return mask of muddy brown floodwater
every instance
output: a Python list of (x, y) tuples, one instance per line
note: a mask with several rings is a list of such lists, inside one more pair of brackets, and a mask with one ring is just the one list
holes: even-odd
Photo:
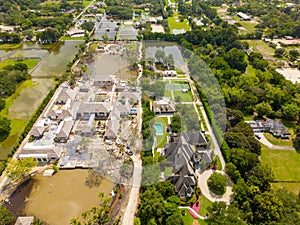
[(89, 179), (95, 179), (88, 170), (79, 170), (60, 170), (58, 173), (51, 177), (44, 177), (40, 174), (36, 175), (32, 179), (17, 190), (10, 199), (11, 204), (9, 206), (10, 210), (16, 215), (33, 215), (43, 221), (50, 225), (68, 225), (73, 217), (81, 217), (81, 214), (86, 211), (99, 204), (98, 194), (101, 192), (107, 193), (107, 197), (115, 185), (107, 179), (101, 178), (100, 182), (96, 182), (96, 186), (87, 185)]

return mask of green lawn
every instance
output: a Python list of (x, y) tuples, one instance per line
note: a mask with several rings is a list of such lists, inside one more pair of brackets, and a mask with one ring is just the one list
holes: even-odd
[(93, 1), (83, 1), (83, 6), (86, 7)]
[(165, 167), (165, 171), (164, 172), (165, 176), (171, 176), (173, 174), (172, 167)]
[(274, 58), (274, 52), (275, 50), (268, 45), (268, 44), (261, 40), (248, 40), (246, 41), (249, 45), (249, 47), (252, 47), (255, 52), (259, 52), (261, 54), (265, 57), (270, 58)]
[(254, 32), (255, 30), (255, 26), (258, 24), (252, 21), (241, 21), (239, 17), (237, 16), (231, 16), (231, 18), (239, 22), (241, 25), (242, 26), (248, 30), (246, 31), (240, 31), (241, 33), (245, 33)]
[(60, 40), (84, 40), (85, 39), (84, 35), (83, 37), (74, 37), (66, 36), (62, 36), (61, 35)]
[(183, 22), (177, 22), (176, 19), (177, 21), (179, 16), (178, 14), (174, 14), (172, 17), (168, 17), (168, 21), (170, 28), (171, 32), (174, 29), (184, 29), (186, 31), (190, 30), (190, 27), (187, 20), (185, 18)]
[(21, 48), (23, 44), (22, 43), (19, 43), (15, 44), (0, 44), (0, 49), (3, 50), (14, 49)]
[[(296, 151), (286, 150), (273, 150), (269, 149), (265, 146), (262, 146), (261, 160), (263, 164), (268, 164), (272, 169), (275, 177), (275, 181), (279, 182), (281, 183), (275, 183), (271, 186), (276, 187), (284, 186), (286, 187), (291, 186), (287, 189), (291, 190), (295, 188), (293, 191), (297, 194), (300, 189), (300, 155)], [(294, 182), (299, 182), (297, 183)]]
[[(215, 158), (217, 161), (217, 170), (222, 170), (222, 166), (219, 156), (215, 156)], [(212, 142), (211, 141), (211, 143), (212, 143)]]
[(203, 216), (207, 216), (208, 214), (208, 209), (207, 211), (208, 207), (210, 207), (212, 204), (213, 203), (209, 200), (202, 194), (201, 196), (200, 194), (200, 215)]
[[(195, 219), (190, 215), (187, 209), (181, 209), (181, 211), (185, 211), (185, 216), (182, 216), (182, 217), (184, 221), (184, 225), (192, 225)], [(204, 221), (199, 219), (197, 220), (200, 225), (206, 225), (208, 224)]]
[(37, 64), (39, 61), (39, 59), (25, 59), (21, 60), (15, 59), (10, 59), (0, 62), (0, 69), (2, 69), (6, 66), (9, 65), (13, 65), (17, 63), (25, 63), (28, 67), (30, 69), (37, 65)]
[(179, 102), (193, 102), (193, 99), (192, 92), (190, 91), (186, 93), (184, 93), (181, 91), (173, 91), (174, 97), (176, 102), (176, 98), (180, 97), (180, 99), (181, 101)]
[(291, 139), (283, 139), (274, 137), (272, 134), (268, 133), (264, 133), (264, 135), (268, 141), (275, 145), (282, 146), (293, 146), (293, 143)]
[(166, 129), (168, 122), (167, 117), (155, 117), (155, 123), (162, 123), (163, 129), (163, 135), (156, 135), (156, 147), (159, 148), (163, 148), (165, 144), (167, 141), (167, 134)]

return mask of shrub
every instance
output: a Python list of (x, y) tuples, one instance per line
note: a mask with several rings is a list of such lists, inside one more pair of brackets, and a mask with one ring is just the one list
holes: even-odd
[(211, 191), (216, 194), (219, 195), (223, 195), (225, 193), (226, 189), (227, 177), (219, 173), (213, 173), (209, 179), (208, 178), (207, 184), (210, 190)]

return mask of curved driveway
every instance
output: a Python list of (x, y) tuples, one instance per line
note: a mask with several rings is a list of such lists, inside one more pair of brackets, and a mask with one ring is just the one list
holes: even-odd
[(226, 187), (226, 192), (221, 196), (222, 195), (217, 195), (211, 192), (208, 187), (207, 182), (207, 181), (209, 178), (214, 172), (223, 174), (224, 175), (228, 177), (224, 171), (215, 170), (217, 171), (211, 170), (205, 170), (204, 172), (200, 173), (198, 173), (198, 185), (200, 188), (203, 195), (208, 199), (213, 202), (217, 202), (222, 201), (226, 203), (228, 205), (232, 202), (233, 198), (232, 185), (230, 181), (229, 180), (229, 184)]
[(256, 139), (260, 142), (266, 146), (271, 149), (282, 150), (294, 150), (296, 149), (292, 146), (282, 146), (274, 145), (268, 141), (266, 137), (265, 137), (263, 133), (255, 133), (255, 135), (260, 137), (260, 139)]

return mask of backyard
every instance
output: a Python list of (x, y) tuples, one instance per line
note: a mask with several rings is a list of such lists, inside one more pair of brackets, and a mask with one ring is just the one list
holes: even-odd
[(296, 151), (290, 150), (272, 150), (262, 145), (262, 149), (261, 158), (262, 163), (269, 165), (272, 169), (276, 182), (272, 183), (272, 187), (277, 188), (284, 187), (288, 190), (297, 194), (300, 190), (300, 155)]
[(167, 134), (166, 130), (168, 122), (168, 121), (167, 117), (155, 117), (155, 124), (162, 124), (162, 133), (163, 133), (162, 135), (158, 135), (158, 131), (156, 129), (155, 133), (156, 131), (156, 147), (159, 148), (163, 148), (165, 144), (167, 141)]
[(201, 225), (207, 225), (207, 224), (204, 220), (198, 219), (194, 219), (190, 214), (187, 209), (181, 209), (181, 211), (185, 211), (185, 215), (183, 216), (182, 216), (184, 223), (184, 225), (191, 225), (198, 224), (196, 223), (193, 221), (197, 221), (199, 222), (197, 223)]
[(261, 40), (247, 40), (246, 42), (248, 43), (250, 48), (252, 47), (253, 49), (253, 51), (258, 52), (264, 56), (264, 57), (269, 58), (273, 58), (274, 56), (274, 49), (269, 46), (268, 44)]
[(293, 146), (293, 143), (291, 139), (283, 139), (274, 137), (272, 134), (268, 133), (264, 133), (264, 135), (268, 141), (274, 145), (285, 146)]

